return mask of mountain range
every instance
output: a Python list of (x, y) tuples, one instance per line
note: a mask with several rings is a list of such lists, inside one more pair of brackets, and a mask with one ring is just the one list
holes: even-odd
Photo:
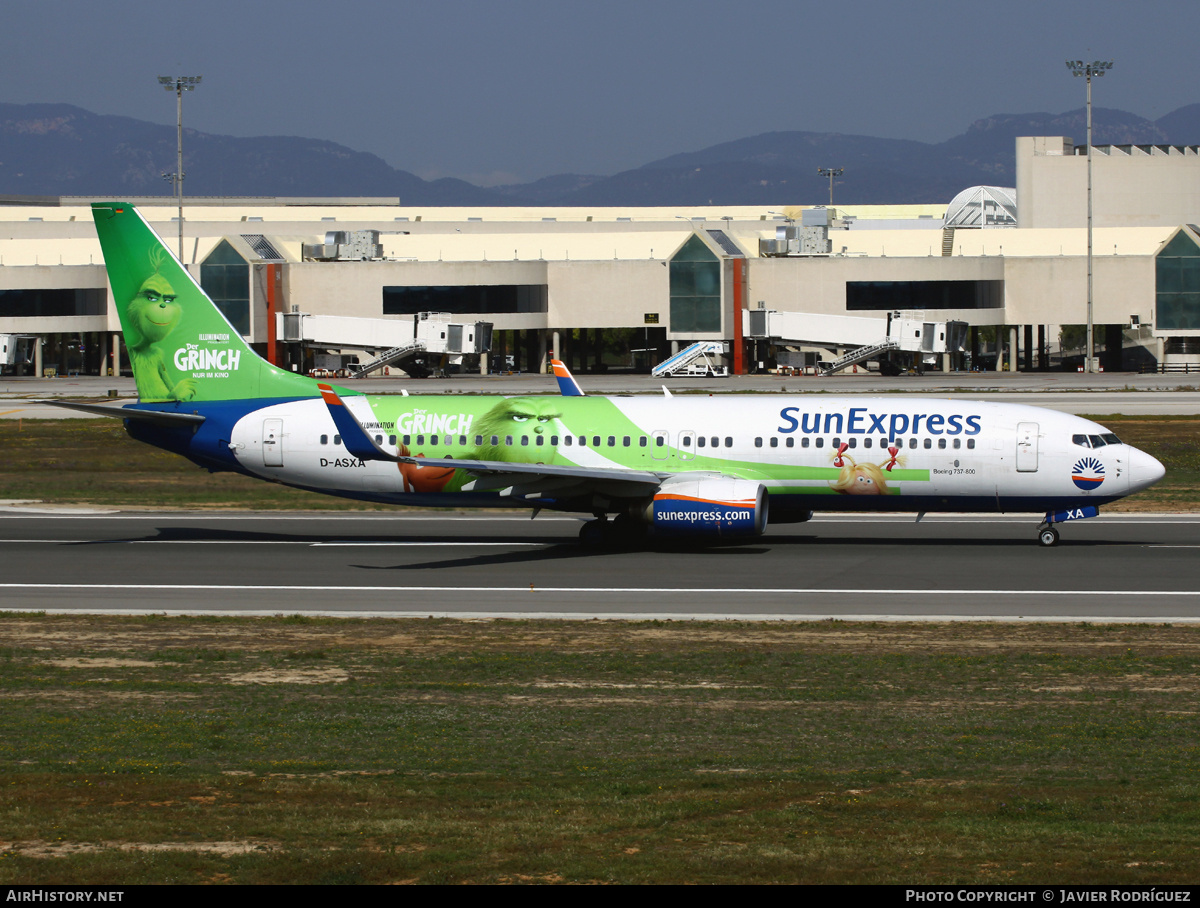
[[(1069, 136), (1078, 144), (1085, 142), (1085, 110), (1062, 113), (999, 114), (975, 121), (962, 134), (940, 143), (799, 131), (770, 132), (675, 155), (612, 176), (561, 174), (522, 184), (483, 188), (455, 178), (426, 181), (373, 155), (324, 140), (295, 137), (232, 137), (184, 129), (186, 188), (188, 196), (399, 197), (403, 206), (656, 206), (820, 204), (827, 199), (827, 181), (816, 174), (818, 167), (844, 167), (835, 190), (835, 201), (844, 204), (947, 203), (960, 190), (976, 184), (1015, 186), (1014, 139), (1019, 136)], [(0, 200), (14, 196), (124, 196), (171, 195), (162, 173), (176, 168), (176, 128), (130, 118), (97, 114), (66, 104), (0, 104)], [(1200, 104), (1191, 104), (1152, 121), (1118, 109), (1092, 108), (1095, 144), (1200, 144)]]

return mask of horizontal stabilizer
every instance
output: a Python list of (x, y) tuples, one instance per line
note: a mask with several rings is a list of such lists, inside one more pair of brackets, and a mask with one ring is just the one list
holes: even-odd
[(196, 413), (185, 413), (173, 411), (165, 411), (119, 406), (81, 403), (55, 400), (41, 400), (37, 403), (90, 413), (110, 418), (131, 419), (150, 422), (160, 425), (197, 425), (204, 422), (206, 417)]

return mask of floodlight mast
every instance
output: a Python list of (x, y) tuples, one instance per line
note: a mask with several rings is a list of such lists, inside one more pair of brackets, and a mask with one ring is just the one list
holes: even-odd
[(169, 92), (174, 91), (177, 96), (177, 168), (173, 174), (163, 174), (163, 178), (173, 182), (178, 208), (178, 251), (180, 262), (183, 263), (183, 232), (182, 185), (184, 177), (182, 154), (182, 95), (184, 91), (191, 91), (202, 82), (202, 76), (158, 76), (158, 82)]
[(1092, 77), (1102, 77), (1113, 65), (1113, 61), (1094, 61), (1089, 63), (1079, 60), (1065, 62), (1075, 77), (1084, 76), (1087, 83), (1086, 107), (1087, 129), (1087, 323), (1085, 361), (1085, 373), (1095, 373), (1094, 356), (1093, 281), (1093, 200), (1092, 155), (1092, 116), (1091, 83)]
[(840, 176), (844, 173), (844, 168), (818, 168), (818, 175), (824, 177), (828, 177), (829, 181), (829, 207), (833, 208), (833, 194), (834, 178)]

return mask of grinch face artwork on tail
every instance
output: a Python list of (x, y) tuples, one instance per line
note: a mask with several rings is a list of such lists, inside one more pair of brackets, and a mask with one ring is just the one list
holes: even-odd
[(190, 400), (195, 394), (195, 384), (190, 378), (175, 382), (168, 371), (167, 362), (161, 344), (181, 321), (183, 311), (176, 299), (177, 295), (171, 284), (158, 270), (164, 256), (159, 255), (157, 259), (152, 251), (150, 258), (155, 270), (141, 285), (137, 293), (127, 306), (126, 343), (138, 390), (139, 398), (144, 401)]

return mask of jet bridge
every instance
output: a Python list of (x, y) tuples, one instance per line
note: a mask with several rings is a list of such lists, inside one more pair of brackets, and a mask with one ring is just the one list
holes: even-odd
[(939, 322), (926, 321), (922, 312), (889, 312), (884, 318), (826, 315), (760, 309), (744, 311), (744, 333), (747, 338), (768, 339), (777, 345), (803, 345), (849, 349), (837, 359), (820, 367), (821, 374), (829, 375), (853, 365), (878, 359), (884, 372), (893, 352), (917, 353), (926, 362), (933, 362), (936, 355), (951, 352), (961, 352), (964, 348), (967, 324), (961, 321)]
[(361, 377), (389, 365), (395, 365), (415, 376), (430, 374), (423, 357), (435, 357), (450, 364), (461, 364), (465, 357), (485, 354), (491, 347), (492, 322), (456, 323), (448, 313), (420, 312), (411, 319), (362, 318), (316, 315), (298, 312), (278, 314), (278, 335), (287, 343), (330, 350), (365, 351), (372, 358), (352, 369), (353, 377)]

